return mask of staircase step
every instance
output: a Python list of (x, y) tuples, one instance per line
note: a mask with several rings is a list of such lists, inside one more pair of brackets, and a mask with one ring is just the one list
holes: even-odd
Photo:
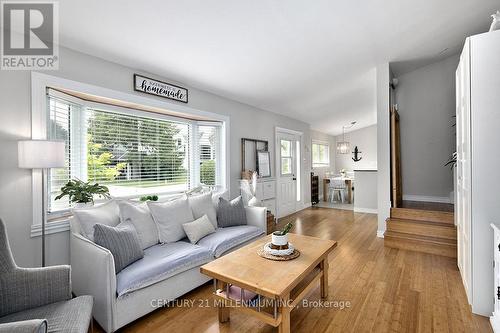
[(434, 211), (424, 210), (405, 208), (391, 208), (391, 218), (402, 219), (415, 220), (431, 222), (445, 223), (453, 225), (454, 223), (454, 213), (450, 212)]
[(456, 228), (453, 224), (438, 222), (434, 222), (414, 220), (403, 219), (389, 218), (387, 221), (387, 230), (402, 233), (421, 236), (426, 236), (436, 238), (443, 238), (453, 240), (457, 240), (457, 235)]
[(457, 250), (456, 241), (451, 239), (416, 235), (386, 230), (384, 237), (384, 245), (388, 247), (420, 252), (456, 258), (457, 256)]

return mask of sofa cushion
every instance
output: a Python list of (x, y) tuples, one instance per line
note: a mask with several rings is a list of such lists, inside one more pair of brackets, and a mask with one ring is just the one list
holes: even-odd
[(84, 208), (75, 208), (71, 211), (78, 221), (82, 232), (84, 236), (93, 241), (94, 239), (94, 224), (101, 224), (114, 227), (120, 223), (119, 210), (118, 204), (115, 200), (111, 200), (103, 204)]
[(113, 255), (115, 266), (115, 272), (117, 273), (130, 264), (140, 259), (144, 256), (137, 233), (133, 225), (128, 222), (119, 224), (117, 227), (112, 227), (100, 224), (94, 225), (94, 237), (95, 243), (109, 250)]
[(153, 219), (149, 209), (146, 203), (137, 203), (123, 200), (119, 202), (120, 219), (122, 223), (128, 222), (134, 225), (138, 235), (141, 244), (141, 248), (144, 249), (157, 244), (159, 242), (158, 229)]
[(118, 297), (123, 297), (127, 294), (136, 290), (141, 289), (208, 262), (213, 259), (211, 252), (206, 248), (183, 241), (173, 243), (159, 244), (146, 249), (144, 252), (144, 258), (130, 265), (117, 274), (116, 280)]
[(93, 300), (93, 296), (80, 296), (69, 300), (58, 302), (14, 313), (0, 318), (0, 323), (15, 322), (26, 320), (41, 319), (46, 319), (48, 326), (48, 332), (61, 332), (84, 333), (88, 332), (89, 327), (92, 316)]
[(196, 244), (199, 240), (208, 235), (216, 231), (215, 227), (213, 225), (210, 221), (207, 215), (203, 215), (203, 216), (192, 222), (186, 223), (182, 225), (186, 233), (189, 240), (192, 244)]
[(198, 219), (205, 215), (206, 215), (215, 228), (217, 227), (217, 215), (215, 206), (212, 200), (212, 192), (208, 192), (200, 195), (190, 196), (188, 199), (194, 218)]
[(186, 237), (182, 224), (193, 221), (194, 218), (186, 196), (185, 195), (175, 200), (164, 202), (146, 202), (157, 225), (159, 233), (159, 239), (161, 243), (171, 243), (176, 242)]
[(241, 196), (240, 196), (230, 201), (229, 201), (221, 197), (219, 200), (219, 205), (217, 213), (217, 220), (218, 226), (222, 228), (227, 227), (242, 225), (246, 225), (247, 224), (245, 208), (244, 209), (243, 201)]
[(222, 228), (218, 228), (215, 233), (206, 236), (199, 241), (198, 245), (209, 249), (213, 256), (217, 258), (226, 252), (252, 239), (264, 234), (264, 233), (261, 229), (254, 226), (245, 225), (243, 226), (238, 226)]

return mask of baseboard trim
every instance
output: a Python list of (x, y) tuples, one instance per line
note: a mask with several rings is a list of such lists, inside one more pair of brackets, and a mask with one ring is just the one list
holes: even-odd
[(355, 206), (353, 210), (354, 212), (363, 213), (367, 213), (376, 214), (378, 213), (378, 209), (370, 208), (356, 207)]
[(380, 238), (384, 238), (384, 236), (385, 230), (377, 230), (377, 237)]
[(494, 333), (500, 333), (500, 318), (493, 313), (492, 317), (491, 315), (490, 318), (490, 323), (492, 327)]
[(449, 197), (428, 196), (414, 195), (403, 195), (403, 200), (408, 201), (433, 202), (440, 203), (452, 203)]

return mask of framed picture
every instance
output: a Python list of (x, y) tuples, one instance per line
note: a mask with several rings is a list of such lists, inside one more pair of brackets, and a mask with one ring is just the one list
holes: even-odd
[(257, 172), (260, 177), (269, 177), (271, 176), (270, 155), (269, 151), (259, 150), (257, 152)]

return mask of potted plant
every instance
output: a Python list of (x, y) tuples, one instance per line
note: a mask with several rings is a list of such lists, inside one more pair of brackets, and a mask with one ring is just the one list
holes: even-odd
[(271, 244), (273, 249), (288, 249), (288, 234), (292, 227), (293, 227), (293, 223), (289, 221), (282, 230), (276, 231), (272, 233), (272, 239)]
[(149, 195), (145, 196), (142, 196), (140, 199), (141, 202), (152, 201), (158, 201), (159, 198), (158, 195)]
[(67, 182), (61, 189), (61, 194), (56, 197), (55, 200), (59, 200), (64, 197), (68, 196), (70, 203), (74, 203), (76, 208), (78, 208), (94, 204), (94, 195), (103, 198), (110, 198), (109, 189), (105, 186), (97, 184), (99, 183), (90, 184), (90, 182), (84, 182), (78, 179), (74, 179)]

